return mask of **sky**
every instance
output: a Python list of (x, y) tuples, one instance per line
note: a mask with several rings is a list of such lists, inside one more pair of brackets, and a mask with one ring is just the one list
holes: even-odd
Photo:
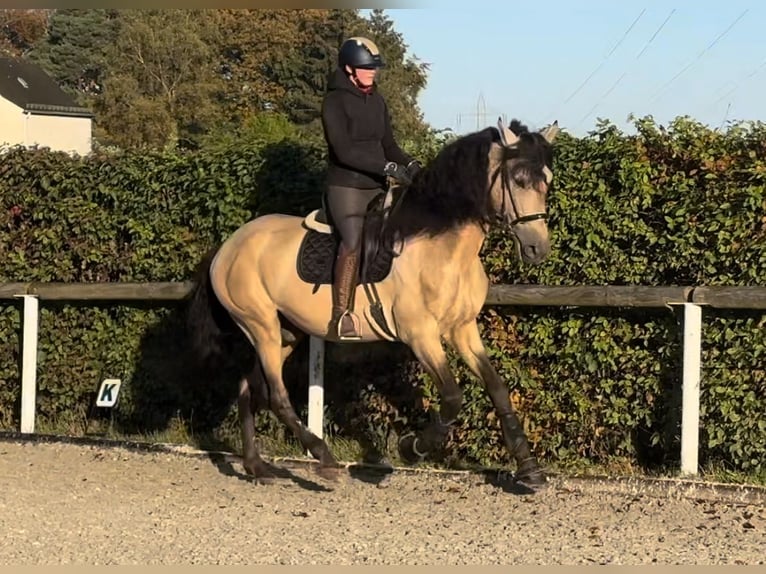
[(730, 121), (766, 120), (766, 4), (755, 0), (700, 1), (578, 0), (473, 0), (465, 2), (431, 0), (417, 8), (385, 10), (409, 48), (409, 54), (431, 64), (427, 84), (418, 101), (427, 122), (437, 129), (449, 128), (460, 134), (495, 124), (498, 117), (517, 118), (538, 129), (555, 120), (570, 133), (579, 137), (594, 129), (598, 118), (606, 119), (630, 134), (633, 130), (629, 115), (650, 116), (664, 126), (678, 116), (688, 116), (715, 128)]

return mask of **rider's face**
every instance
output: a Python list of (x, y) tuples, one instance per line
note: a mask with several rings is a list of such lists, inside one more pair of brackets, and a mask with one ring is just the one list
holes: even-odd
[[(377, 73), (377, 68), (369, 69), (357, 68), (356, 72), (356, 76), (360, 85), (365, 86), (371, 86)], [(347, 66), (347, 71), (351, 74), (351, 69)]]

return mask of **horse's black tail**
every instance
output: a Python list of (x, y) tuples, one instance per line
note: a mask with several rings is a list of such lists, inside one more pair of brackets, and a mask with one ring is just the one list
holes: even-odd
[(218, 298), (213, 290), (210, 278), (210, 265), (219, 248), (214, 248), (203, 257), (195, 271), (194, 286), (187, 298), (186, 326), (193, 352), (193, 359), (199, 368), (207, 369), (221, 368), (225, 363), (235, 338), (244, 336)]

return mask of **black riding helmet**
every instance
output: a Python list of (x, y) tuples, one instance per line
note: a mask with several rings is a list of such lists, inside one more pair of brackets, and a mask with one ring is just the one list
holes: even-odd
[(343, 70), (347, 64), (353, 70), (359, 68), (381, 68), (386, 66), (380, 54), (378, 47), (369, 39), (362, 37), (352, 37), (344, 41), (340, 49), (338, 59), (338, 65)]

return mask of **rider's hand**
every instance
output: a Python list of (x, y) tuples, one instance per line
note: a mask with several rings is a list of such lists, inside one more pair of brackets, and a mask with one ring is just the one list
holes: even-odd
[(412, 180), (414, 180), (415, 176), (422, 168), (421, 164), (416, 160), (412, 160), (407, 166), (407, 170), (409, 175)]
[(405, 185), (409, 185), (413, 182), (407, 169), (403, 166), (394, 162), (388, 162), (385, 166), (384, 173), (398, 182)]

